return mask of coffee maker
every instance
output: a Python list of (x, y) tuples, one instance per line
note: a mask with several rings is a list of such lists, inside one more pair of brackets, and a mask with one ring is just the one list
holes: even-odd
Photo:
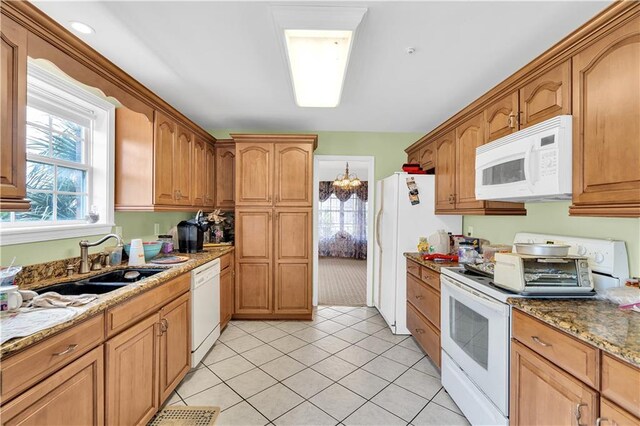
[(204, 232), (208, 230), (209, 226), (209, 222), (202, 217), (202, 211), (198, 211), (195, 218), (190, 220), (182, 221), (177, 225), (178, 237), (178, 250), (182, 253), (195, 253), (203, 251)]

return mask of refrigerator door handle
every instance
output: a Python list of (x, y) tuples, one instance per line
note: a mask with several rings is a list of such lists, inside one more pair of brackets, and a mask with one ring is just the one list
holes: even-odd
[(380, 221), (382, 213), (382, 209), (380, 209), (377, 215), (376, 220), (376, 242), (380, 250), (381, 252), (382, 250), (381, 242), (380, 237)]

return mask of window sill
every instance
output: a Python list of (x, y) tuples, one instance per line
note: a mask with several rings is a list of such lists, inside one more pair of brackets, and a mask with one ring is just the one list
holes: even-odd
[(73, 224), (71, 225), (54, 225), (48, 226), (13, 228), (0, 227), (0, 246), (37, 242), (70, 238), (76, 238), (95, 235), (102, 235), (110, 233), (114, 224)]

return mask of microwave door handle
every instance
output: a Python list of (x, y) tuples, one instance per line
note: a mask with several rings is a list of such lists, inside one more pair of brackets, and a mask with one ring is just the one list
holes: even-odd
[(537, 180), (537, 170), (534, 169), (534, 163), (532, 157), (535, 143), (533, 139), (529, 139), (530, 146), (525, 155), (525, 174), (526, 182), (532, 194), (534, 190), (534, 184)]

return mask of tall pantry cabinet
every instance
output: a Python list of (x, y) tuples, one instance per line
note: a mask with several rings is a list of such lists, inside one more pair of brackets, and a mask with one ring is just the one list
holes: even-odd
[(317, 145), (317, 135), (276, 135), (232, 134), (235, 144), (236, 166), (235, 170), (236, 278), (235, 309), (234, 318), (310, 318), (312, 314), (311, 283), (313, 164), (313, 152)]

